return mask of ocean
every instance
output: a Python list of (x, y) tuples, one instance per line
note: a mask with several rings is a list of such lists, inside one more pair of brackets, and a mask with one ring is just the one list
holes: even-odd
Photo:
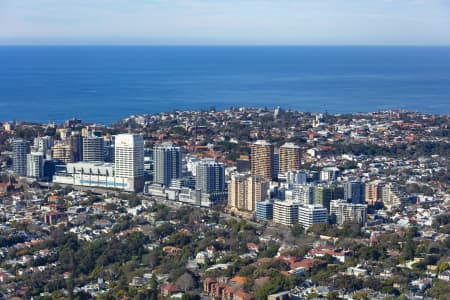
[(450, 113), (450, 47), (353, 47), (297, 46), (293, 47), (251, 46), (2, 46), (0, 50), (0, 121), (19, 120), (43, 122), (61, 122), (74, 116), (86, 121), (109, 124), (130, 115), (165, 111), (215, 108), (222, 109), (239, 106), (258, 107), (281, 107), (313, 112), (348, 113), (373, 111), (389, 109), (404, 109), (429, 113)]

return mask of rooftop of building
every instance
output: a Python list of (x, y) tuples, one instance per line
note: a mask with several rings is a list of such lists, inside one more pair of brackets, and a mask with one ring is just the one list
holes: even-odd
[(300, 147), (294, 143), (290, 142), (288, 142), (284, 144), (279, 148), (285, 148), (296, 149), (300, 149)]
[(255, 145), (266, 146), (270, 146), (273, 144), (271, 143), (266, 140), (257, 140), (254, 144)]

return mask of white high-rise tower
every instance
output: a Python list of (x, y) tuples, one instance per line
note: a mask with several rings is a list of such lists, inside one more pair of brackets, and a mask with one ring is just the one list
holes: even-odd
[(27, 176), (31, 178), (39, 179), (43, 177), (44, 169), (44, 154), (41, 152), (32, 152), (28, 154), (27, 155)]
[(114, 169), (116, 181), (125, 180), (129, 183), (125, 190), (141, 191), (143, 190), (144, 178), (144, 140), (140, 135), (130, 134), (120, 134), (115, 136), (115, 167)]

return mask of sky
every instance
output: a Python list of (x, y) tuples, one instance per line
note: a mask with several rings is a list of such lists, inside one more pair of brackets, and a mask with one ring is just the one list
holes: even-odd
[(40, 45), (84, 45), (88, 44), (143, 45), (450, 45), (450, 0), (0, 0), (0, 45), (15, 45), (19, 44)]

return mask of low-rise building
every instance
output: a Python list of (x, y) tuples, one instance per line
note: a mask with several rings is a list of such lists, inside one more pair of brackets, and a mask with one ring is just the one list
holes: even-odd
[(363, 204), (357, 204), (349, 203), (345, 200), (339, 199), (341, 200), (332, 200), (330, 203), (330, 215), (338, 225), (342, 225), (347, 222), (355, 222), (361, 225), (361, 226), (365, 226), (367, 222), (367, 205)]
[(259, 221), (265, 221), (272, 220), (273, 218), (273, 210), (274, 210), (273, 206), (273, 202), (269, 200), (258, 202), (256, 204), (256, 219)]
[(299, 206), (298, 211), (298, 221), (303, 227), (306, 230), (310, 227), (315, 224), (322, 223), (327, 223), (328, 219), (328, 216), (327, 209), (321, 205), (317, 204), (313, 205), (312, 203), (311, 205), (307, 205)]
[(53, 182), (63, 184), (107, 188), (116, 188), (126, 190), (134, 190), (133, 182), (133, 178), (119, 177), (115, 176), (114, 167), (114, 163), (94, 162), (78, 162), (74, 163), (69, 163), (65, 166), (60, 166), (53, 177)]
[(273, 219), (274, 223), (275, 223), (287, 226), (291, 226), (298, 223), (298, 209), (299, 205), (296, 203), (289, 201), (275, 201), (273, 205)]

